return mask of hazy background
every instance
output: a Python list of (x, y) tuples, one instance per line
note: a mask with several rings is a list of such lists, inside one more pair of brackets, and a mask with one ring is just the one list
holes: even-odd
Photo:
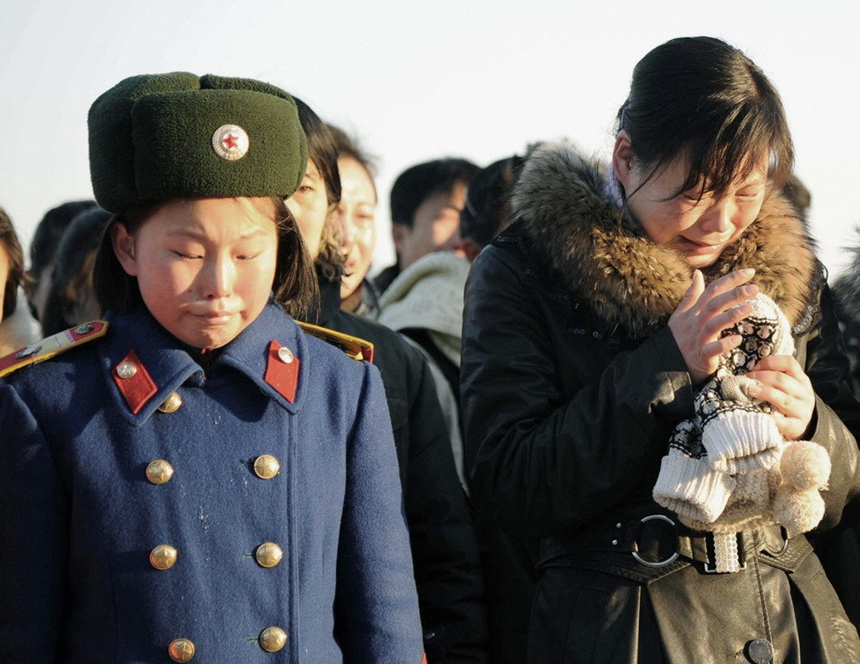
[(279, 85), (308, 102), (322, 117), (356, 134), (366, 149), (379, 157), (379, 243), (374, 271), (392, 262), (387, 196), (394, 177), (410, 164), (445, 155), (465, 156), (482, 165), (524, 149), (532, 141), (568, 137), (586, 151), (605, 157), (611, 145), (613, 119), (626, 94), (633, 66), (649, 49), (673, 37), (704, 34), (720, 37), (745, 51), (766, 73), (782, 93), (797, 149), (796, 172), (812, 192), (811, 226), (832, 277), (847, 266), (849, 255), (840, 248), (860, 242), (853, 228), (860, 223), (857, 184), (860, 180), (860, 2), (649, 1), (500, 3), (491, 1), (414, 3), (386, 1), (345, 2), (262, 0), (196, 2), (149, 0), (145, 7), (116, 0), (58, 1), (0, 0), (0, 204), (9, 212), (26, 246), (42, 213), (62, 201), (92, 197), (87, 166), (86, 112), (96, 96), (126, 76), (178, 70), (257, 78)]

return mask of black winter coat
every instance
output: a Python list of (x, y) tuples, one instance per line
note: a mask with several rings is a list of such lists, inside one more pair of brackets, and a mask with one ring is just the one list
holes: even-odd
[[(761, 661), (771, 648), (775, 662), (850, 662), (860, 660), (860, 641), (803, 535), (786, 541), (776, 526), (738, 535), (747, 570), (731, 574), (707, 574), (705, 565), (710, 559), (707, 537), (681, 528), (676, 516), (654, 503), (651, 494), (674, 425), (693, 415), (693, 390), (683, 360), (666, 323), (689, 283), (690, 271), (677, 255), (654, 245), (626, 221), (604, 194), (605, 184), (597, 171), (566, 146), (548, 146), (535, 153), (527, 164), (513, 201), (521, 218), (475, 260), (466, 290), (461, 391), (467, 459), (472, 468), (472, 495), (480, 510), (482, 530), (493, 520), (496, 536), (515, 544), (520, 564), (533, 563), (537, 573), (528, 638), (529, 662), (718, 662)], [(833, 462), (823, 527), (832, 527), (860, 491), (857, 444), (838, 416), (858, 412), (846, 381), (844, 359), (835, 347), (836, 321), (824, 297), (823, 280), (801, 224), (780, 201), (771, 199), (755, 223), (724, 253), (707, 278), (746, 266), (757, 267), (756, 283), (777, 301), (794, 325), (796, 356), (812, 380), (817, 396), (813, 440), (827, 448)], [(654, 564), (642, 565), (633, 554)]]
[(396, 332), (375, 322), (340, 310), (340, 285), (320, 279), (322, 310), (319, 323), (323, 326), (374, 343), (374, 365), (380, 370), (391, 417), (403, 491), (406, 517), (409, 528), (419, 605), (429, 664), (478, 664), (486, 662), (486, 621), (483, 577), (474, 526), (467, 500), (456, 473), (451, 445), (431, 374), (423, 356)]

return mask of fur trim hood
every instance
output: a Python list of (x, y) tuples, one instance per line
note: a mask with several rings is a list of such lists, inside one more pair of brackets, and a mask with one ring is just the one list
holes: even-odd
[[(607, 179), (596, 163), (583, 157), (568, 143), (538, 146), (529, 156), (511, 199), (517, 217), (524, 219), (525, 229), (549, 264), (565, 280), (567, 289), (577, 298), (589, 301), (598, 317), (609, 325), (625, 327), (634, 338), (652, 333), (664, 325), (691, 283), (692, 271), (674, 250), (654, 244), (635, 223), (628, 221), (609, 193)], [(779, 305), (793, 326), (802, 319), (812, 301), (812, 289), (818, 269), (813, 243), (795, 209), (780, 195), (768, 194), (758, 218), (704, 273), (707, 282), (736, 269), (753, 266), (757, 271), (753, 281)]]

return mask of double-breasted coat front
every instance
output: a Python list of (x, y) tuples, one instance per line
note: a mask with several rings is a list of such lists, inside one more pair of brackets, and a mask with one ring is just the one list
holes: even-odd
[(421, 633), (396, 460), (379, 371), (304, 333), (272, 302), (236, 339), (212, 355), (184, 347), (143, 310), (110, 318), (106, 334), (34, 366), (19, 369), (0, 383), (0, 533), (0, 660), (7, 664), (171, 662), (398, 662), (420, 662), (422, 654)]

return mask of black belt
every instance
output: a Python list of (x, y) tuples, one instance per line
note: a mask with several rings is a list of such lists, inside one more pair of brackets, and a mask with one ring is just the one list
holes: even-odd
[[(702, 564), (705, 572), (717, 572), (714, 533), (691, 530), (677, 522), (677, 517), (661, 514), (651, 514), (636, 520), (625, 518), (605, 522), (570, 534), (562, 538), (554, 538), (553, 552), (543, 558), (546, 563), (551, 558), (565, 558), (569, 555), (584, 552), (596, 553), (601, 552), (629, 553), (638, 564), (650, 568), (666, 567), (681, 558)], [(737, 543), (737, 555), (740, 569), (744, 569), (749, 559), (755, 555), (772, 565), (792, 571), (812, 549), (804, 537), (787, 538), (784, 529), (775, 524), (731, 533)], [(795, 542), (800, 546), (790, 547)]]

